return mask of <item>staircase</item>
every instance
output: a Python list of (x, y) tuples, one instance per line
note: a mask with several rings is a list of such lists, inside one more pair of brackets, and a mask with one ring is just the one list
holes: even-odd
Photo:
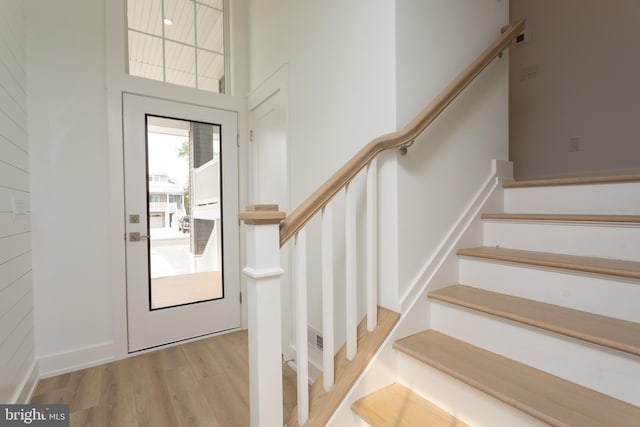
[(548, 180), (506, 183), (504, 187), (504, 213), (483, 214), (484, 246), (458, 250), (458, 283), (428, 292), (430, 328), (394, 342), (397, 361), (397, 379), (395, 383), (355, 402), (351, 408), (370, 426), (530, 426), (545, 425), (568, 426), (640, 426), (640, 176)]

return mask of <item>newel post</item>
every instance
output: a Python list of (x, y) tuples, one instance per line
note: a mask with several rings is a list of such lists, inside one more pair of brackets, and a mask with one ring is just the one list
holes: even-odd
[(281, 337), (281, 299), (280, 278), (283, 273), (280, 263), (280, 241), (279, 224), (285, 217), (285, 212), (278, 212), (278, 205), (256, 205), (247, 207), (240, 215), (246, 226), (246, 267), (243, 271), (247, 278), (248, 329), (249, 345), (250, 395), (250, 419), (251, 427), (283, 427)]

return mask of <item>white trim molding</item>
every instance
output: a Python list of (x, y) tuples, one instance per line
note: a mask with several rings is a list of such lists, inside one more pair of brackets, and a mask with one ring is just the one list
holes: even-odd
[(37, 386), (39, 382), (39, 373), (38, 364), (37, 360), (33, 360), (30, 367), (26, 373), (18, 388), (17, 388), (11, 401), (12, 403), (25, 404), (29, 403)]
[(70, 351), (41, 356), (39, 359), (40, 378), (46, 378), (70, 372), (103, 364), (115, 360), (114, 353), (114, 342), (102, 343), (87, 347), (75, 349)]

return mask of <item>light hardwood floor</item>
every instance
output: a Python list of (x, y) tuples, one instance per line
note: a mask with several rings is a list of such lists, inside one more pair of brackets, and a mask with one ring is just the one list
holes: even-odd
[[(249, 426), (248, 344), (246, 331), (238, 331), (148, 353), (107, 364), (41, 380), (32, 399), (32, 403), (42, 404), (65, 403), (70, 405), (71, 427), (163, 427)], [(296, 387), (295, 373), (286, 367), (283, 371), (283, 385), (284, 414), (288, 414), (295, 405)]]

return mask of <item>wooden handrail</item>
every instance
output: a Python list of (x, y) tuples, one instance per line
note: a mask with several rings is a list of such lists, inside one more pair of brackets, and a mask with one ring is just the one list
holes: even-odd
[(381, 136), (371, 141), (365, 146), (290, 214), (280, 225), (280, 244), (281, 248), (296, 233), (343, 188), (374, 158), (380, 153), (387, 150), (401, 147), (415, 140), (477, 76), (484, 69), (525, 29), (525, 20), (521, 19), (505, 28), (503, 34), (445, 88), (411, 121), (401, 130)]

